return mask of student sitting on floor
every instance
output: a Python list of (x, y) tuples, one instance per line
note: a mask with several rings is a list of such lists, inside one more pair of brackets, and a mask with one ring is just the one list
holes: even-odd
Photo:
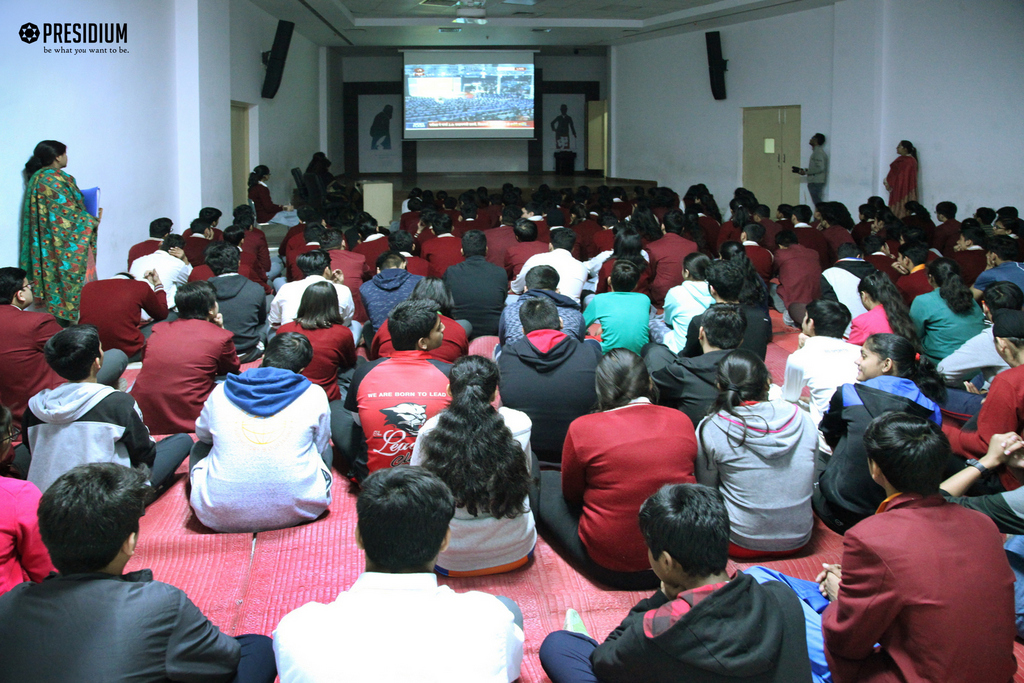
[[(313, 250), (298, 257), (297, 262), (305, 277), (301, 280), (284, 284), (280, 289), (272, 302), (268, 316), (270, 327), (274, 329), (295, 319), (304, 290), (316, 282), (331, 282), (337, 291), (339, 303), (339, 313), (347, 326), (352, 319), (355, 310), (351, 292), (348, 286), (344, 284), (344, 277), (340, 270), (332, 270), (330, 256), (325, 250)], [(353, 283), (352, 287), (357, 287), (359, 283)]]
[(881, 272), (867, 274), (861, 279), (858, 289), (862, 303), (867, 312), (855, 317), (851, 322), (848, 340), (850, 344), (862, 345), (867, 338), (874, 334), (897, 334), (917, 345), (917, 336), (915, 326), (909, 315), (909, 310), (901, 294), (888, 276)]
[(717, 385), (719, 392), (710, 416), (702, 421), (697, 430), (699, 449), (696, 470), (697, 482), (722, 490), (730, 520), (730, 555), (739, 558), (789, 555), (799, 551), (809, 542), (814, 524), (811, 499), (818, 434), (812, 418), (797, 406), (782, 400), (768, 401), (771, 376), (763, 362), (748, 351), (737, 349), (728, 355), (718, 367)]
[(395, 251), (387, 251), (379, 256), (376, 261), (376, 276), (359, 286), (359, 293), (369, 318), (368, 329), (364, 328), (364, 336), (369, 340), (388, 318), (390, 312), (399, 303), (406, 300), (411, 294), (413, 289), (422, 277), (408, 273), (406, 257)]
[(658, 403), (683, 411), (695, 426), (705, 417), (718, 394), (716, 381), (718, 366), (731, 351), (739, 347), (744, 337), (747, 323), (738, 305), (716, 303), (708, 308), (700, 317), (699, 337), (703, 352), (699, 357), (691, 358), (672, 354), (666, 347), (651, 344), (644, 349), (644, 359), (652, 379), (659, 389)]
[[(418, 281), (406, 301), (427, 300), (435, 303), (444, 328), (444, 338), (440, 347), (431, 350), (430, 356), (451, 363), (468, 353), (468, 335), (473, 329), (467, 320), (455, 320), (451, 318), (454, 304), (452, 294), (443, 280), (433, 277), (424, 277)], [(367, 356), (371, 360), (392, 355), (394, 350), (387, 321), (375, 333)]]
[(665, 334), (662, 342), (674, 353), (680, 353), (685, 346), (690, 321), (696, 316), (701, 314), (715, 302), (705, 275), (712, 261), (709, 257), (701, 253), (691, 253), (683, 259), (683, 280), (682, 284), (669, 290), (665, 297), (663, 320), (668, 330)]
[(961, 345), (984, 329), (984, 316), (981, 308), (974, 300), (969, 289), (960, 278), (959, 267), (953, 259), (941, 258), (927, 264), (926, 269), (930, 284), (934, 286), (933, 291), (917, 296), (911, 305), (910, 312), (924, 355), (936, 365)]
[(449, 400), (447, 389), (450, 364), (432, 357), (429, 353), (443, 344), (444, 327), (436, 302), (429, 300), (401, 301), (390, 313), (387, 320), (395, 352), (391, 356), (358, 365), (354, 373), (345, 401), (345, 407), (351, 414), (355, 427), (348, 443), (334, 441), (346, 461), (338, 471), (349, 471), (357, 481), (361, 481), (370, 473), (380, 469), (407, 465), (410, 461), (417, 434), (426, 421), (445, 408)]
[(267, 299), (262, 287), (239, 273), (239, 248), (225, 242), (215, 242), (207, 249), (206, 262), (215, 276), (207, 282), (215, 288), (219, 310), (223, 318), (224, 328), (233, 333), (233, 341), (241, 363), (248, 363), (257, 360), (262, 354), (266, 343)]
[(499, 373), (495, 362), (479, 356), (466, 356), (455, 361), (449, 375), (451, 403), (446, 409), (426, 422), (419, 432), (413, 452), (411, 465), (423, 465), (444, 481), (452, 491), (458, 507), (451, 525), (451, 540), (448, 548), (439, 554), (435, 571), (447, 576), (476, 576), (506, 572), (524, 566), (532, 556), (536, 538), (535, 522), (528, 495), (531, 484), (532, 452), (529, 444), (532, 423), (525, 413), (506, 407), (495, 410), (492, 405), (498, 391)]
[[(97, 326), (101, 341), (106, 349), (118, 349), (128, 357), (129, 363), (141, 360), (142, 350), (151, 331), (153, 322), (168, 318), (168, 303), (160, 277), (156, 270), (148, 270), (140, 281), (128, 273), (119, 273), (112, 278), (87, 282), (81, 291), (79, 323)], [(140, 330), (143, 311), (147, 314), (151, 322)]]
[(938, 370), (949, 387), (963, 388), (965, 382), (969, 382), (980, 373), (983, 377), (986, 387), (998, 373), (1010, 368), (999, 354), (994, 343), (992, 322), (995, 311), (1003, 309), (1020, 310), (1024, 307), (1024, 294), (1018, 286), (1007, 281), (993, 283), (987, 287), (980, 303), (986, 319), (986, 325), (984, 329), (966, 342), (939, 363)]
[(772, 291), (776, 309), (783, 314), (784, 322), (788, 325), (796, 326), (802, 321), (808, 302), (821, 298), (821, 280), (822, 270), (819, 264), (821, 259), (817, 252), (799, 243), (795, 231), (784, 230), (777, 235), (778, 249), (775, 254), (773, 269), (779, 280), (779, 285)]
[(519, 313), (521, 306), (533, 298), (548, 298), (555, 304), (558, 316), (561, 321), (563, 332), (581, 341), (585, 338), (586, 328), (579, 303), (559, 293), (559, 273), (552, 266), (541, 265), (532, 268), (524, 279), (525, 289), (523, 294), (504, 307), (499, 319), (498, 330), (499, 341), (503, 347), (519, 341), (524, 335)]
[(928, 280), (928, 275), (926, 271), (926, 263), (929, 253), (927, 245), (919, 242), (909, 242), (901, 244), (899, 256), (895, 266), (903, 275), (897, 280), (896, 285), (909, 309), (916, 297), (933, 291), (933, 286)]
[(625, 349), (616, 349), (603, 358), (598, 366), (596, 382), (598, 396), (596, 411), (571, 422), (562, 454), (562, 472), (542, 471), (537, 516), (547, 534), (589, 577), (618, 589), (637, 590), (656, 587), (658, 580), (650, 570), (642, 537), (634, 515), (643, 500), (664, 483), (694, 480), (694, 462), (698, 451), (692, 423), (678, 411), (653, 404), (658, 394), (640, 357)]
[(800, 398), (805, 387), (810, 389), (809, 411), (812, 420), (816, 427), (839, 386), (855, 381), (857, 373), (856, 361), (860, 356), (860, 347), (843, 341), (842, 335), (850, 322), (850, 313), (844, 304), (819, 298), (808, 304), (802, 326), (798, 349), (787, 358), (781, 396), (784, 400), (796, 403)]
[(566, 433), (572, 420), (591, 411), (596, 399), (594, 375), (602, 354), (599, 345), (593, 341), (582, 342), (561, 330), (562, 324), (554, 300), (546, 296), (528, 299), (517, 308), (525, 336), (514, 343), (506, 345), (498, 359), (502, 380), (502, 400), (504, 405), (525, 412), (532, 420), (531, 448), (542, 463), (552, 464), (560, 463)]
[(149, 228), (149, 238), (132, 246), (128, 251), (127, 267), (130, 268), (133, 262), (138, 258), (145, 255), (151, 254), (160, 248), (163, 238), (169, 235), (173, 226), (173, 222), (170, 218), (162, 217), (151, 221)]
[(633, 291), (640, 279), (641, 270), (631, 261), (621, 259), (616, 262), (608, 279), (610, 291), (595, 295), (584, 312), (584, 323), (590, 327), (590, 333), (601, 338), (602, 352), (607, 353), (616, 348), (625, 348), (639, 354), (650, 338), (649, 330), (651, 301), (647, 295)]
[(861, 681), (941, 681), (952, 683), (1011, 680), (1017, 668), (1014, 656), (1014, 577), (1002, 547), (1002, 539), (990, 518), (944, 501), (938, 492), (950, 454), (948, 442), (933, 421), (892, 411), (869, 424), (863, 439), (866, 457), (858, 463), (884, 493), (876, 513), (859, 523), (845, 535), (842, 565), (830, 565), (817, 577), (831, 602), (822, 615), (825, 651), (834, 683)]
[(37, 511), (41, 493), (34, 484), (14, 477), (10, 469), (12, 454), (11, 443), (18, 433), (14, 426), (10, 410), (0, 404), (0, 502), (0, 585), (0, 596), (21, 583), (27, 581), (40, 582), (55, 570), (41, 538), (38, 526)]
[(273, 683), (276, 675), (271, 639), (261, 635), (227, 636), (208, 620), (179, 588), (154, 580), (150, 569), (124, 573), (125, 566), (135, 553), (139, 539), (139, 522), (151, 493), (143, 472), (110, 463), (95, 463), (74, 468), (58, 479), (42, 497), (39, 507), (39, 529), (59, 574), (39, 584), (24, 583), (0, 598), (0, 637), (4, 643), (3, 674), (7, 680), (40, 683), (63, 683), (69, 680), (161, 682), (169, 681)]
[(1024, 265), (1018, 261), (1020, 254), (1020, 244), (1016, 238), (1003, 234), (989, 238), (986, 243), (987, 255), (987, 269), (978, 275), (972, 287), (972, 293), (975, 299), (980, 299), (986, 288), (996, 281), (1008, 281), (1016, 284), (1024, 290)]
[[(706, 275), (710, 288), (710, 292), (716, 303), (736, 304), (740, 313), (746, 322), (739, 347), (750, 351), (762, 359), (766, 357), (767, 347), (772, 338), (772, 325), (766, 309), (757, 300), (765, 295), (763, 285), (760, 292), (753, 291), (760, 282), (744, 254), (741, 260), (746, 260), (746, 264), (733, 261), (714, 261), (707, 268)], [(686, 343), (679, 355), (691, 358), (697, 358), (704, 352), (699, 337), (703, 312), (695, 314), (691, 319), (686, 331)]]
[[(309, 603), (284, 616), (274, 632), (274, 648), (282, 683), (337, 680), (340, 673), (347, 682), (444, 680), (453, 683), (509, 683), (519, 677), (524, 643), (521, 612), (512, 600), (474, 591), (457, 593), (447, 586), (439, 586), (433, 571), (438, 555), (447, 548), (456, 500), (438, 476), (419, 466), (378, 471), (366, 479), (357, 501), (356, 543), (366, 554), (366, 571), (331, 604)], [(381, 642), (382, 633), (393, 646)]]
[(186, 435), (177, 435), (155, 443), (151, 437), (133, 397), (129, 394), (98, 383), (97, 377), (104, 362), (98, 331), (92, 325), (75, 325), (59, 332), (48, 341), (44, 349), (46, 359), (55, 372), (68, 381), (55, 389), (45, 389), (30, 400), (23, 419), (24, 443), (31, 461), (28, 470), (28, 480), (45, 492), (57, 478), (75, 466), (95, 462), (112, 462), (128, 467), (148, 466), (151, 485), (159, 491), (169, 484), (177, 467), (184, 460), (192, 440)]
[(504, 307), (507, 289), (507, 280), (505, 270), (486, 261), (487, 249), (486, 237), (481, 230), (471, 230), (461, 237), (461, 251), (465, 260), (448, 268), (442, 278), (451, 291), (454, 303), (453, 314), (456, 318), (467, 320), (471, 325), (474, 336), (496, 335)]
[(197, 440), (190, 457), (191, 505), (201, 523), (220, 532), (252, 532), (288, 527), (316, 518), (326, 511), (331, 501), (330, 411), (324, 390), (299, 374), (313, 359), (313, 349), (307, 337), (296, 333), (277, 334), (268, 345), (261, 367), (230, 376), (211, 393), (195, 425)]
[(233, 334), (224, 328), (213, 286), (203, 280), (182, 285), (175, 296), (179, 319), (156, 324), (143, 355), (143, 364), (131, 393), (138, 403), (144, 420), (151, 431), (158, 434), (190, 433), (194, 431), (195, 422), (214, 387), (216, 377), (240, 371), (240, 364), (233, 342)]
[(943, 424), (939, 402), (945, 398), (945, 387), (930, 361), (920, 356), (909, 341), (895, 334), (876, 334), (867, 339), (861, 349), (856, 384), (845, 384), (836, 391), (819, 426), (825, 441), (832, 450), (831, 456), (821, 452), (821, 473), (815, 486), (813, 501), (815, 512), (829, 528), (841, 534), (862, 520), (873, 514), (885, 497), (882, 487), (872, 480), (864, 465), (866, 456), (863, 436), (870, 420), (889, 412), (900, 411), (932, 420), (937, 425)]
[(173, 309), (177, 287), (186, 283), (192, 271), (192, 266), (185, 255), (183, 236), (171, 233), (167, 235), (161, 243), (160, 248), (152, 253), (140, 257), (133, 261), (129, 269), (129, 273), (138, 280), (146, 280), (145, 274), (152, 270), (156, 271), (165, 290), (168, 306)]
[(651, 567), (662, 585), (659, 591), (636, 604), (619, 626), (600, 644), (583, 633), (557, 630), (546, 637), (540, 649), (541, 664), (553, 683), (622, 683), (642, 680), (651, 683), (675, 683), (679, 681), (785, 683), (812, 680), (802, 604), (790, 588), (775, 580), (761, 584), (748, 573), (738, 572), (731, 580), (727, 573), (730, 527), (729, 517), (721, 494), (713, 489), (695, 484), (665, 485), (645, 501), (639, 511), (639, 525), (645, 542)]

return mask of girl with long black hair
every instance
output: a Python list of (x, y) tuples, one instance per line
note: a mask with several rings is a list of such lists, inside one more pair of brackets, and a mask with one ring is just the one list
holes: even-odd
[(923, 352), (936, 365), (955, 351), (968, 340), (984, 330), (985, 322), (983, 311), (975, 301), (970, 290), (961, 278), (959, 265), (950, 258), (941, 258), (927, 264), (928, 282), (934, 287), (933, 291), (917, 296), (910, 307), (910, 316), (913, 321)]
[(878, 333), (892, 333), (902, 336), (916, 346), (918, 339), (915, 327), (902, 295), (888, 276), (881, 272), (873, 272), (862, 278), (858, 286), (861, 301), (867, 311), (853, 319), (848, 340), (852, 344), (861, 345), (870, 335)]

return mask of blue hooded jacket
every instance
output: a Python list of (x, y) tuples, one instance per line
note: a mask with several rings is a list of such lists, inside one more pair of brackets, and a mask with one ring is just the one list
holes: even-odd
[(229, 375), (225, 382), (225, 394), (231, 402), (247, 413), (260, 417), (269, 417), (280, 412), (302, 395), (311, 384), (307, 378), (292, 371), (278, 368), (261, 368), (252, 369), (238, 375)]

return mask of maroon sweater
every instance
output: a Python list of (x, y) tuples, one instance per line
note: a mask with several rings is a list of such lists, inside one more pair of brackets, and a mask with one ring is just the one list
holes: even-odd
[(115, 278), (87, 283), (82, 289), (80, 304), (80, 323), (96, 325), (104, 349), (118, 348), (130, 358), (143, 349), (146, 341), (139, 329), (142, 309), (155, 321), (164, 320), (168, 315), (168, 306), (163, 288), (154, 291), (147, 281)]
[(329, 401), (341, 400), (338, 378), (339, 371), (354, 367), (356, 363), (356, 352), (352, 332), (345, 325), (334, 325), (329, 328), (306, 330), (294, 321), (280, 326), (276, 333), (296, 332), (305, 336), (309, 339), (313, 349), (313, 361), (301, 372), (305, 377), (325, 390)]

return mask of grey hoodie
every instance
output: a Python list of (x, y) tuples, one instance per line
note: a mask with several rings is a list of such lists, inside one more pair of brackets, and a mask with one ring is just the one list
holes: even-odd
[(128, 394), (97, 383), (66, 383), (56, 388), (43, 390), (30, 399), (22, 421), (26, 431), (25, 443), (33, 456), (27, 478), (43, 492), (60, 476), (75, 466), (98, 462), (113, 462), (126, 466), (153, 465), (156, 448), (134, 399)]
[(810, 540), (813, 523), (811, 504), (814, 468), (818, 439), (817, 430), (809, 415), (797, 406), (782, 400), (762, 402), (751, 406), (738, 406), (735, 411), (742, 420), (723, 411), (702, 420), (698, 428), (699, 447), (696, 474), (699, 483), (719, 488), (723, 494), (730, 517), (731, 541), (746, 549), (765, 551), (783, 551), (799, 548)]

